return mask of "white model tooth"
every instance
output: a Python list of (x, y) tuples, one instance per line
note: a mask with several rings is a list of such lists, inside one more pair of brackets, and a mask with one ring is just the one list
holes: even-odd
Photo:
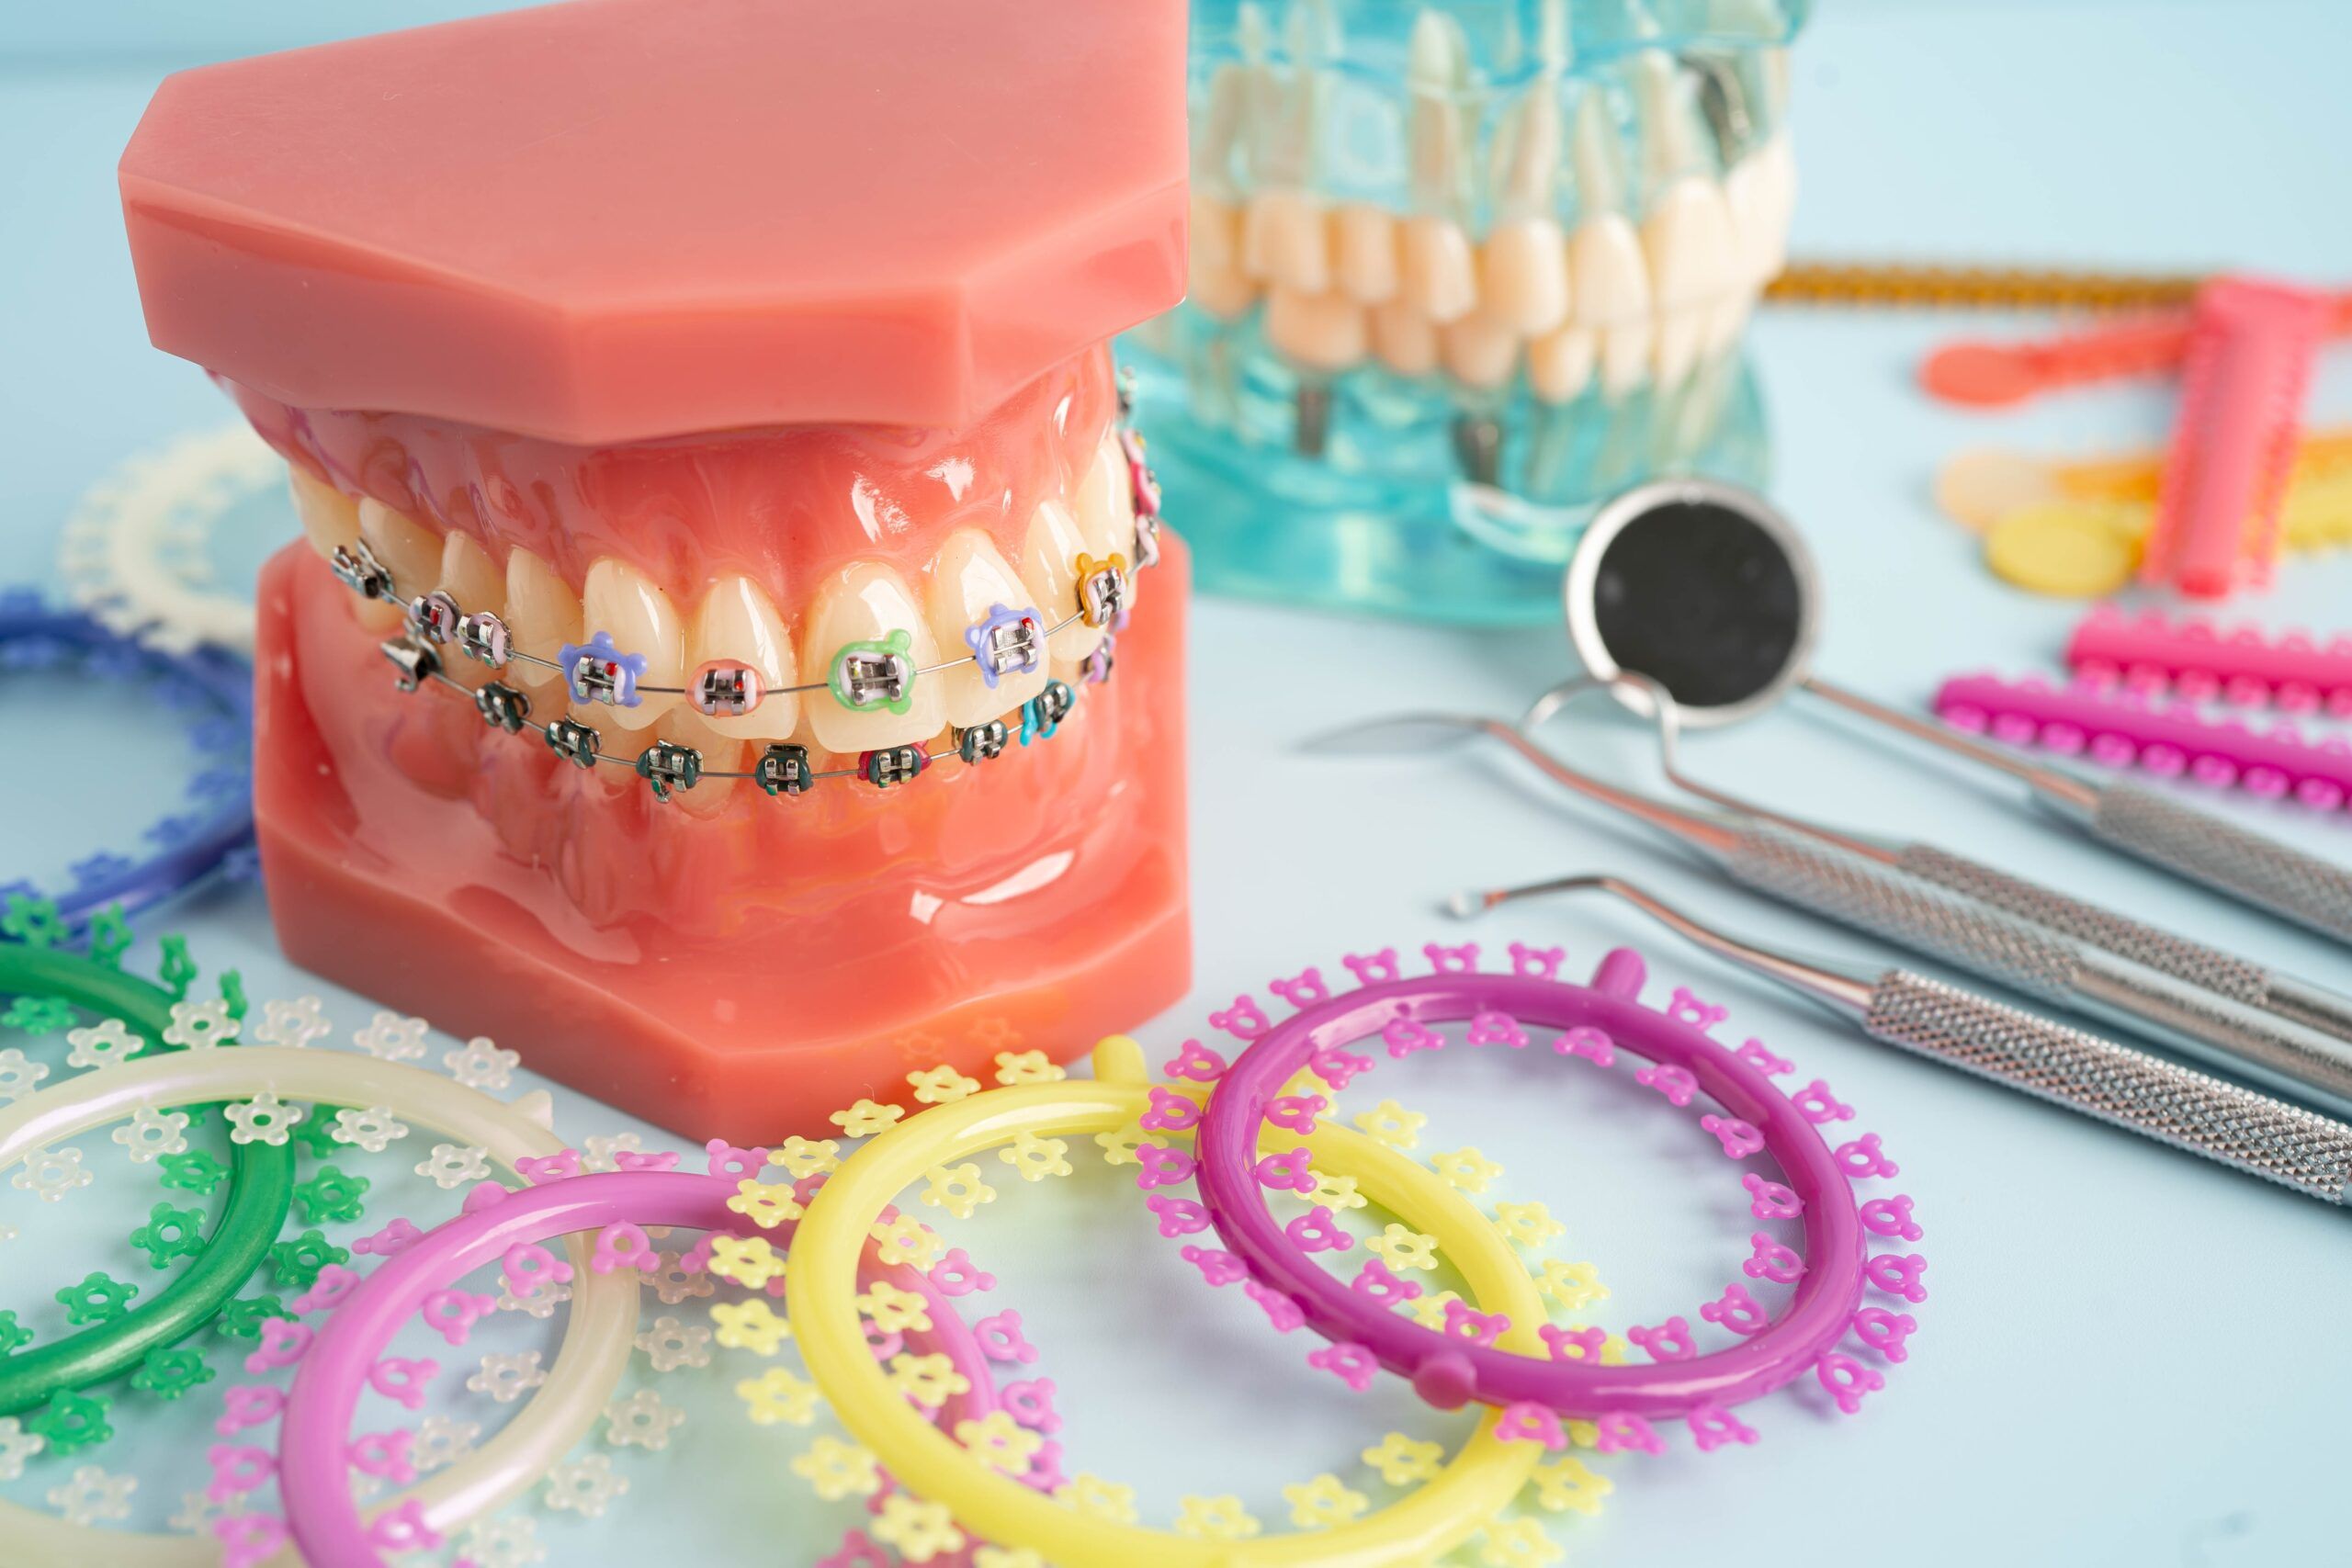
[[(1073, 515), (1061, 501), (1052, 498), (1039, 503), (1023, 541), (1019, 566), (1021, 578), (1048, 628), (1078, 613), (1080, 605), (1075, 558), (1086, 549)], [(1101, 643), (1103, 628), (1089, 626), (1081, 618), (1051, 636), (1048, 648), (1052, 656), (1065, 660), (1078, 660)]]
[(1114, 433), (1106, 432), (1093, 460), (1078, 483), (1071, 503), (1072, 513), (1088, 553), (1097, 558), (1106, 558), (1114, 554), (1133, 564), (1135, 550), (1131, 479), (1125, 455)]
[(588, 641), (605, 632), (621, 653), (643, 655), (647, 664), (638, 678), (639, 703), (625, 707), (591, 701), (574, 701), (573, 716), (587, 724), (645, 731), (681, 700), (677, 694), (647, 694), (645, 687), (684, 685), (685, 645), (684, 620), (668, 593), (635, 566), (608, 556), (592, 562), (585, 575), (581, 597), (582, 627)]
[(1242, 271), (1272, 287), (1319, 295), (1330, 288), (1329, 224), (1319, 201), (1310, 192), (1295, 187), (1260, 190), (1250, 200), (1242, 228)]
[(289, 466), (289, 479), (293, 503), (306, 536), (322, 557), (331, 557), (338, 547), (349, 547), (360, 537), (356, 502), (325, 481), (317, 479), (299, 465)]
[(1760, 76), (1765, 87), (1765, 117), (1769, 124), (1779, 125), (1785, 120), (1790, 93), (1790, 63), (1788, 49), (1783, 45), (1762, 50)]
[(1659, 50), (1645, 50), (1634, 57), (1631, 66), (1646, 166), (1652, 189), (1661, 188), (1678, 178), (1714, 172), (1713, 137), (1695, 100), (1695, 82), (1673, 57)]
[[(927, 618), (944, 660), (962, 659), (974, 651), (966, 632), (987, 620), (997, 605), (1016, 611), (1033, 608), (1033, 595), (986, 531), (966, 527), (948, 536), (933, 560), (925, 603)], [(978, 664), (962, 664), (927, 678), (937, 682), (946, 724), (966, 728), (1005, 716), (1041, 691), (1049, 676), (1046, 659), (1041, 655), (1033, 671), (1002, 673), (991, 688)], [(1042, 627), (1050, 627), (1061, 616), (1035, 605)], [(1119, 553), (1131, 554), (1131, 543)]]
[(1552, 403), (1568, 403), (1580, 397), (1591, 381), (1599, 351), (1598, 334), (1591, 329), (1572, 323), (1529, 344), (1527, 355), (1530, 385), (1538, 398)]
[(1467, 83), (1466, 48), (1455, 21), (1433, 6), (1425, 6), (1418, 16), (1410, 36), (1406, 74), (1408, 96), (1408, 181), (1416, 208), (1429, 213), (1451, 213), (1458, 209), (1468, 171), (1468, 128), (1460, 96)]
[(732, 739), (779, 741), (788, 739), (800, 724), (801, 695), (785, 690), (803, 682), (788, 629), (766, 591), (745, 575), (734, 574), (715, 580), (697, 608), (687, 645), (687, 676), (707, 660), (733, 660), (753, 667), (765, 683), (765, 694), (758, 705), (746, 715), (706, 717), (682, 704), (707, 732)]
[(1653, 341), (1647, 266), (1638, 234), (1622, 213), (1605, 212), (1589, 217), (1569, 240), (1571, 320), (1577, 325), (1593, 329), (1599, 333), (1603, 389), (1611, 397), (1623, 396), (1647, 378)]
[(1734, 271), (1741, 285), (1753, 288), (1770, 278), (1769, 263), (1773, 248), (1769, 231), (1770, 195), (1763, 188), (1768, 176), (1758, 153), (1742, 159), (1727, 170), (1723, 180), (1723, 197), (1731, 224), (1735, 245)]
[(1425, 216), (1406, 220), (1400, 233), (1400, 293), (1429, 319), (1442, 324), (1460, 319), (1475, 309), (1478, 301), (1476, 255), (1469, 238), (1461, 226), (1447, 219)]
[[(519, 546), (509, 552), (505, 575), (506, 617), (514, 650), (554, 661), (562, 644), (581, 641), (581, 604), (578, 597), (543, 558)], [(559, 716), (568, 704), (560, 671), (517, 660), (506, 665), (506, 680), (526, 691), (537, 719)]]
[(1710, 178), (1689, 177), (1677, 180), (1657, 197), (1644, 226), (1643, 239), (1658, 323), (1657, 349), (1658, 379), (1667, 387), (1677, 385), (1688, 375), (1706, 338), (1709, 313), (1737, 287), (1736, 243), (1728, 209), (1719, 186)]
[(1549, 217), (1532, 216), (1507, 220), (1492, 230), (1485, 245), (1481, 276), (1481, 311), (1525, 336), (1539, 336), (1550, 333), (1566, 320), (1571, 297), (1566, 234), (1559, 224)]
[(394, 579), (396, 595), (403, 601), (429, 591), (437, 581), (443, 546), (439, 534), (371, 498), (365, 498), (357, 503), (358, 526), (361, 537)]
[(1777, 276), (1785, 265), (1788, 242), (1797, 197), (1797, 174), (1790, 135), (1782, 130), (1754, 152), (1748, 161), (1758, 167), (1759, 221), (1748, 254), (1759, 282)]
[(1404, 299), (1390, 299), (1371, 311), (1372, 336), (1374, 351), (1381, 362), (1399, 376), (1415, 378), (1430, 374), (1439, 363), (1440, 344), (1437, 326)]
[(1227, 62), (1217, 66), (1211, 77), (1203, 111), (1196, 121), (1193, 167), (1195, 172), (1195, 199), (1212, 194), (1220, 200), (1234, 188), (1237, 154), (1240, 146), (1248, 90), (1247, 67), (1237, 62)]
[(1333, 216), (1334, 274), (1340, 291), (1364, 305), (1377, 305), (1393, 297), (1398, 286), (1397, 239), (1396, 222), (1389, 213), (1372, 203), (1358, 202), (1342, 205)]
[(1369, 344), (1366, 313), (1362, 306), (1338, 293), (1304, 294), (1279, 286), (1270, 289), (1262, 325), (1268, 341), (1295, 362), (1309, 370), (1341, 371), (1362, 362)]
[(1611, 118), (1605, 88), (1597, 81), (1587, 85), (1577, 108), (1570, 152), (1581, 210), (1588, 215), (1622, 211), (1624, 207), (1627, 178), (1621, 141)]
[(430, 590), (437, 577), (442, 545), (439, 535), (373, 498), (362, 498), (356, 507), (360, 538), (393, 578), (393, 592), (388, 599), (354, 600), (352, 609), (361, 626), (376, 636), (389, 636), (400, 629), (404, 620), (403, 605), (413, 598)]
[[(447, 593), (469, 615), (481, 611), (503, 615), (505, 601), (503, 575), (481, 544), (465, 533), (453, 531), (447, 536), (435, 586)], [(490, 667), (453, 647), (441, 651), (442, 671), (469, 689), (477, 689), (500, 676)]]
[(1702, 364), (1716, 359), (1736, 344), (1747, 322), (1757, 295), (1744, 286), (1705, 311), (1701, 354)]
[(1209, 194), (1196, 191), (1191, 200), (1188, 299), (1195, 307), (1220, 320), (1232, 320), (1246, 311), (1258, 296), (1258, 285), (1240, 270), (1240, 211), (1235, 205)]
[(1448, 371), (1464, 385), (1483, 390), (1500, 387), (1509, 380), (1516, 366), (1519, 336), (1508, 327), (1479, 310), (1442, 328), (1442, 356)]
[[(709, 777), (714, 773), (748, 772), (757, 749), (753, 741), (720, 733), (708, 719), (684, 704), (664, 716), (654, 732), (662, 739), (696, 750), (705, 777), (691, 789), (673, 790), (665, 805), (694, 817), (708, 818), (725, 811), (743, 791), (744, 780)], [(631, 780), (639, 788), (649, 787), (640, 781)]]
[[(896, 570), (882, 561), (856, 561), (834, 573), (817, 592), (805, 615), (800, 664), (809, 681), (830, 680), (839, 653), (851, 644), (904, 642), (903, 656), (916, 671), (943, 662), (943, 651), (910, 590)], [(805, 711), (820, 744), (832, 751), (848, 753), (929, 740), (944, 726), (943, 689), (936, 674), (917, 677), (904, 694), (899, 713), (880, 705), (857, 711), (841, 704), (831, 694), (814, 694)]]

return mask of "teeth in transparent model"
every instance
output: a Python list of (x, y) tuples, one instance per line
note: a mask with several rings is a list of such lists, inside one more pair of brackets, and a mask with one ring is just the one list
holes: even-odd
[[(878, 561), (857, 561), (839, 570), (818, 590), (805, 615), (800, 662), (808, 681), (831, 680), (842, 649), (866, 644), (876, 651), (895, 649), (915, 671), (943, 662), (943, 652), (909, 587), (895, 569)], [(935, 674), (915, 678), (899, 701), (855, 710), (841, 704), (832, 694), (814, 694), (804, 710), (819, 743), (833, 751), (853, 752), (925, 741), (944, 728), (944, 688)]]
[(1638, 235), (1623, 215), (1609, 211), (1586, 220), (1570, 238), (1571, 319), (1577, 324), (1597, 330), (1600, 340), (1601, 373), (1604, 390), (1613, 398), (1630, 392), (1648, 378), (1653, 344), (1647, 265)]
[(1392, 299), (1370, 312), (1374, 350), (1383, 364), (1399, 376), (1416, 378), (1431, 373), (1439, 363), (1440, 344), (1437, 326), (1408, 302)]
[(1233, 320), (1245, 313), (1259, 295), (1259, 286), (1239, 266), (1240, 213), (1231, 203), (1197, 192), (1191, 201), (1188, 299), (1196, 308), (1219, 320)]
[(1340, 291), (1362, 304), (1379, 305), (1394, 297), (1399, 286), (1398, 243), (1396, 222), (1390, 214), (1372, 203), (1345, 204), (1333, 214), (1334, 275)]
[(322, 556), (331, 558), (337, 547), (347, 547), (360, 539), (357, 504), (334, 487), (315, 478), (298, 464), (289, 467), (290, 490), (297, 514), (308, 540)]
[(685, 643), (684, 620), (668, 593), (639, 569), (609, 556), (592, 562), (585, 575), (581, 596), (581, 622), (587, 639), (607, 633), (620, 653), (642, 656), (646, 666), (637, 678), (640, 695), (636, 706), (621, 707), (591, 700), (572, 702), (572, 716), (590, 725), (647, 730), (681, 700), (678, 695), (646, 694), (647, 686), (681, 687), (685, 674)]
[[(509, 552), (506, 573), (506, 617), (514, 649), (548, 660), (557, 660), (561, 645), (582, 640), (582, 613), (580, 599), (545, 559), (518, 547)], [(540, 666), (518, 662), (508, 665), (510, 682), (524, 690), (531, 701), (536, 717), (560, 713), (569, 703), (561, 672)]]
[(1517, 364), (1519, 337), (1508, 327), (1479, 310), (1442, 328), (1442, 358), (1449, 372), (1465, 386), (1481, 389), (1498, 389), (1509, 381)]
[(1262, 190), (1252, 197), (1244, 219), (1242, 235), (1242, 270), (1273, 288), (1312, 295), (1321, 294), (1332, 287), (1329, 220), (1319, 202), (1311, 193), (1294, 187)]
[[(1076, 558), (1086, 549), (1073, 515), (1060, 500), (1049, 499), (1038, 504), (1023, 546), (1018, 570), (1046, 625), (1054, 626), (1079, 609)], [(1077, 661), (1101, 643), (1102, 629), (1078, 620), (1051, 636), (1048, 651), (1055, 660)]]
[(1566, 235), (1558, 223), (1546, 216), (1513, 219), (1497, 227), (1487, 240), (1482, 261), (1482, 312), (1523, 336), (1533, 337), (1551, 333), (1567, 319), (1570, 302)]
[(1475, 308), (1477, 300), (1476, 257), (1468, 236), (1460, 225), (1448, 219), (1424, 216), (1406, 220), (1400, 233), (1400, 294), (1434, 322), (1443, 324), (1459, 319)]
[(803, 699), (785, 689), (803, 682), (789, 631), (768, 593), (750, 578), (736, 573), (715, 580), (696, 609), (687, 642), (687, 677), (706, 661), (734, 660), (754, 668), (764, 684), (764, 696), (752, 711), (741, 716), (710, 716), (692, 714), (705, 732), (736, 740), (783, 741), (799, 727)]
[(1592, 329), (1571, 324), (1529, 344), (1527, 358), (1531, 386), (1537, 397), (1552, 403), (1568, 403), (1582, 395), (1592, 380), (1599, 352), (1599, 336)]
[(1263, 327), (1269, 341), (1295, 362), (1309, 369), (1336, 373), (1362, 362), (1370, 345), (1364, 308), (1336, 293), (1304, 295), (1278, 286), (1269, 290)]
[(1710, 180), (1693, 177), (1678, 180), (1657, 200), (1644, 227), (1644, 248), (1648, 260), (1652, 296), (1657, 314), (1657, 376), (1662, 387), (1676, 387), (1688, 376), (1705, 341), (1709, 314), (1736, 287), (1733, 263), (1736, 243), (1729, 214), (1718, 187)]
[[(987, 619), (998, 604), (1016, 612), (1032, 606), (1032, 593), (989, 536), (979, 528), (965, 528), (948, 536), (933, 558), (924, 604), (933, 635), (944, 659), (959, 659), (974, 652), (966, 631)], [(1048, 677), (1047, 662), (1042, 652), (1033, 671), (1002, 673), (991, 688), (977, 664), (965, 664), (930, 677), (938, 682), (946, 724), (967, 728), (1002, 717), (1041, 692)], [(1060, 617), (1037, 605), (1041, 632)]]

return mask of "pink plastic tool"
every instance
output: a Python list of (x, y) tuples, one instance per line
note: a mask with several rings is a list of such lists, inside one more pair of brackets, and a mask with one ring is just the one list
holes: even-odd
[[(1991, 408), (2014, 406), (2046, 392), (2113, 379), (2164, 375), (2182, 366), (2189, 348), (2195, 315), (2189, 310), (2165, 310), (2126, 317), (2092, 328), (2035, 340), (2002, 343), (1971, 339), (1945, 344), (1931, 353), (1920, 369), (1923, 389), (1940, 400), (1970, 407)], [(2327, 331), (2340, 335), (2352, 331), (2352, 293), (2324, 297), (2328, 309)]]
[(2338, 739), (2314, 744), (2284, 722), (2260, 734), (2240, 720), (2217, 721), (2199, 716), (2187, 705), (2163, 706), (2135, 694), (2107, 695), (2086, 683), (2064, 690), (2036, 679), (2010, 682), (1979, 675), (1947, 681), (1933, 702), (1939, 715), (1954, 727), (2016, 744), (2031, 744), (2116, 767), (2136, 765), (2162, 776), (2186, 776), (2218, 787), (2238, 786), (2264, 798), (2291, 797), (2316, 809), (2335, 810), (2352, 795), (2352, 747)]
[(2301, 433), (2301, 417), (2313, 355), (2330, 317), (2330, 299), (2315, 291), (2257, 279), (2224, 276), (2206, 285), (2198, 297), (2185, 360), (2183, 390), (2140, 574), (2143, 584), (2170, 584), (2183, 593), (2202, 598), (2224, 598), (2237, 587), (2267, 583), (2278, 545), (2278, 512)]
[(2352, 716), (2352, 636), (2338, 636), (2323, 645), (2301, 631), (2272, 635), (2248, 625), (2225, 629), (2199, 617), (2169, 618), (2157, 610), (2132, 615), (2112, 605), (2101, 605), (2080, 622), (2068, 642), (2064, 659), (2078, 678), (2099, 687), (2120, 685), (2145, 697), (2172, 694), (2191, 702), (2220, 698), (2241, 706), (2274, 705), (2289, 714), (2324, 711), (2335, 716)]

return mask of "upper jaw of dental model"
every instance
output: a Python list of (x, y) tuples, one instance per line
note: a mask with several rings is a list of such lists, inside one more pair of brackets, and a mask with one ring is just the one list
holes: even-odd
[[(335, 544), (328, 557), (332, 572), (360, 598), (400, 606), (402, 634), (379, 645), (403, 692), (435, 682), (469, 694), (486, 725), (511, 733), (536, 732), (557, 755), (586, 771), (603, 764), (630, 768), (664, 801), (707, 780), (749, 779), (771, 795), (797, 795), (823, 780), (852, 777), (886, 789), (917, 777), (933, 762), (951, 757), (971, 766), (1053, 736), (1076, 705), (1071, 683), (1052, 677), (1036, 683), (1058, 635), (1080, 626), (1098, 635), (1075, 660), (1080, 685), (1106, 682), (1114, 668), (1115, 633), (1125, 625), (1135, 570), (1159, 560), (1159, 492), (1137, 437), (1122, 426), (1102, 459), (1125, 490), (1129, 548), (1074, 557), (1069, 601), (1049, 613), (1034, 604), (994, 602), (959, 635), (965, 655), (918, 664), (912, 631), (900, 628), (839, 645), (818, 681), (770, 686), (758, 665), (736, 659), (707, 659), (679, 686), (648, 682), (649, 656), (623, 648), (608, 630), (562, 643), (553, 658), (524, 651), (498, 612), (468, 608), (447, 588), (410, 592), (364, 537)], [(604, 731), (574, 716), (535, 721), (528, 694), (500, 680), (475, 685), (450, 675), (438, 650), (452, 645), (470, 660), (496, 671), (519, 666), (557, 674), (572, 705), (637, 710), (650, 699), (680, 698), (705, 719), (747, 718), (770, 698), (808, 696), (854, 714), (909, 714), (928, 680), (968, 670), (990, 694), (1022, 678), (1035, 690), (1001, 716), (947, 726), (951, 743), (938, 750), (906, 743), (865, 748), (851, 769), (817, 769), (806, 746), (777, 741), (767, 744), (748, 770), (707, 768), (698, 747), (657, 739), (629, 757), (604, 751)]]

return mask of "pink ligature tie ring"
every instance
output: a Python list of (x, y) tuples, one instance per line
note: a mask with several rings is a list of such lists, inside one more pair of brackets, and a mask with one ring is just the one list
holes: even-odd
[[(1198, 1186), (1217, 1234), (1258, 1280), (1293, 1298), (1318, 1336), (1366, 1348), (1385, 1368), (1408, 1378), (1422, 1399), (1436, 1406), (1539, 1404), (1563, 1416), (1590, 1419), (1623, 1414), (1656, 1420), (1735, 1405), (1776, 1391), (1812, 1371), (1851, 1329), (1866, 1282), (1864, 1233), (1850, 1182), (1815, 1127), (1766, 1074), (1690, 1024), (1639, 1005), (1644, 967), (1637, 954), (1620, 949), (1604, 957), (1588, 987), (1537, 975), (1453, 972), (1379, 981), (1307, 1007), (1259, 1033), (1218, 1082), (1197, 1136)], [(1306, 1254), (1270, 1211), (1255, 1169), (1261, 1130), (1284, 1086), (1314, 1059), (1399, 1025), (1458, 1022), (1494, 1012), (1527, 1027), (1600, 1030), (1616, 1047), (1686, 1074), (1731, 1117), (1753, 1125), (1802, 1206), (1804, 1267), (1784, 1314), (1735, 1346), (1650, 1365), (1606, 1365), (1595, 1358), (1545, 1360), (1470, 1342), (1396, 1315)]]

